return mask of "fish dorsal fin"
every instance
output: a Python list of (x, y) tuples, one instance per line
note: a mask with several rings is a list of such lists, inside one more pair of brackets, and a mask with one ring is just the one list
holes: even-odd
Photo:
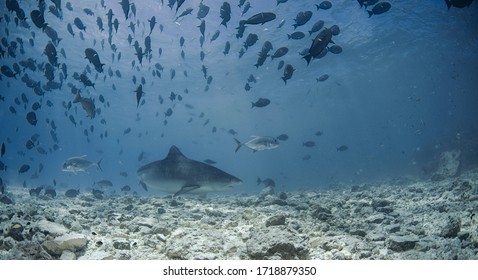
[(185, 157), (175, 145), (172, 145), (170, 149), (166, 158), (169, 159), (175, 159), (183, 157), (185, 158)]

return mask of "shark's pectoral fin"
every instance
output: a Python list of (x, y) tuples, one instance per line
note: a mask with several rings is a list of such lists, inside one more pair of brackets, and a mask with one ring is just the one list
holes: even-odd
[(147, 185), (142, 181), (139, 182), (142, 187), (145, 191), (148, 191)]
[(173, 197), (176, 196), (187, 193), (193, 190), (200, 188), (201, 187), (197, 184), (187, 184), (189, 185), (184, 185), (180, 190), (173, 195)]

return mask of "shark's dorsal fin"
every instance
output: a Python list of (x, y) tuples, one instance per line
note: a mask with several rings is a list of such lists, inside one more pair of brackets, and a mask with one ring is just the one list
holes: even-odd
[(166, 158), (169, 159), (176, 159), (180, 157), (185, 157), (175, 145), (172, 145), (170, 149)]

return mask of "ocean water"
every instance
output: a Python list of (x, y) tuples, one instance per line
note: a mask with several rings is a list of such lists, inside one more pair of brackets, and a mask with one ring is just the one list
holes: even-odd
[[(215, 166), (241, 179), (244, 183), (235, 187), (232, 193), (255, 193), (262, 189), (256, 184), (257, 177), (274, 179), (277, 191), (316, 190), (339, 184), (356, 184), (402, 178), (427, 179), (443, 151), (461, 149), (463, 169), (477, 165), (478, 109), (478, 23), (476, 2), (467, 8), (447, 7), (444, 1), (388, 1), (392, 6), (388, 12), (371, 16), (354, 0), (333, 1), (330, 10), (316, 9), (320, 1), (289, 0), (278, 5), (276, 1), (250, 0), (250, 10), (241, 15), (246, 6), (238, 7), (239, 1), (230, 1), (231, 17), (226, 26), (221, 24), (220, 9), (225, 1), (205, 0), (201, 3), (211, 8), (205, 19), (204, 42), (202, 46), (197, 14), (201, 0), (185, 1), (179, 9), (160, 0), (130, 1), (135, 7), (135, 14), (130, 7), (127, 19), (119, 1), (87, 1), (61, 1), (60, 19), (49, 11), (54, 1), (45, 1), (44, 21), (56, 31), (60, 40), (56, 46), (59, 67), (54, 67), (54, 82), (61, 84), (61, 88), (46, 90), (47, 79), (44, 70), (49, 60), (43, 51), (51, 38), (32, 22), (31, 11), (39, 9), (37, 1), (17, 1), (27, 17), (24, 21), (18, 19), (18, 13), (7, 11), (7, 1), (0, 2), (0, 24), (2, 57), (0, 64), (14, 70), (14, 64), (33, 58), (36, 71), (21, 66), (15, 77), (10, 77), (2, 70), (0, 85), (0, 142), (5, 144), (5, 153), (0, 159), (7, 169), (0, 172), (0, 177), (8, 187), (52, 185), (60, 192), (73, 187), (88, 192), (96, 181), (107, 179), (114, 183), (110, 193), (122, 193), (119, 188), (128, 185), (140, 195), (165, 195), (160, 192), (142, 190), (135, 171), (147, 163), (164, 158), (172, 144), (176, 146), (190, 159), (215, 161)], [(309, 31), (317, 20), (324, 20), (324, 27), (339, 26), (340, 32), (328, 46), (339, 45), (344, 51), (339, 54), (330, 53), (307, 64), (300, 53), (309, 49), (318, 31), (309, 36)], [(277, 137), (283, 133), (289, 137), (278, 148), (255, 152), (243, 146), (236, 152), (235, 138), (245, 143), (253, 135)], [(94, 168), (76, 174), (61, 171), (62, 165), (67, 158), (83, 155), (93, 162), (101, 160), (102, 171)], [(242, 38), (236, 38), (238, 23), (260, 12), (273, 12), (277, 18), (261, 25), (247, 25)], [(265, 41), (273, 44), (269, 56), (281, 47), (288, 47), (288, 53), (281, 58), (267, 58), (262, 66), (254, 67)], [(71, 103), (75, 97), (71, 88), (79, 89), (82, 97), (93, 99), (96, 109), (95, 118), (89, 118), (79, 103)], [(104, 68), (100, 74), (85, 57), (87, 47), (96, 50)], [(151, 38), (151, 53), (145, 54), (140, 64), (134, 45), (135, 41), (145, 51), (145, 37)], [(307, 23), (294, 29), (296, 14), (307, 11), (314, 13)], [(282, 79), (284, 68), (278, 70), (280, 60), (296, 69), (286, 84)], [(43, 94), (38, 95), (22, 81), (27, 76), (40, 84)], [(256, 34), (259, 40), (238, 57), (248, 34)], [(107, 13), (111, 9), (120, 26), (109, 31)], [(86, 86), (74, 77), (83, 73), (94, 83), (94, 87)], [(260, 98), (268, 98), (272, 103), (260, 108), (250, 106)], [(299, 40), (287, 39), (295, 31), (305, 32), (305, 37)], [(31, 110), (36, 113), (37, 125), (30, 124), (26, 117)], [(138, 105), (135, 91), (141, 83), (144, 92)], [(256, 78), (248, 92), (245, 87), (251, 74)], [(73, 23), (78, 17), (87, 29), (81, 30)], [(25, 142), (35, 137), (34, 148), (28, 149)], [(194, 9), (191, 14), (176, 18), (188, 8)], [(154, 16), (157, 22), (150, 34), (150, 20)], [(19, 173), (23, 164), (31, 166), (27, 172)], [(102, 19), (104, 30), (99, 31), (97, 17)], [(229, 54), (223, 54), (227, 42), (231, 43)], [(38, 101), (42, 107), (34, 111), (32, 104)], [(324, 74), (330, 75), (326, 81), (316, 80)], [(221, 32), (216, 40), (211, 40), (216, 31)], [(309, 141), (315, 144), (311, 148), (303, 144)], [(95, 15), (87, 15), (85, 8), (90, 9)], [(158, 62), (164, 70), (156, 71)], [(72, 26), (73, 36), (68, 30), (68, 24)], [(170, 100), (172, 91), (177, 97)], [(173, 114), (165, 116), (169, 108)], [(342, 144), (349, 149), (341, 151)]]

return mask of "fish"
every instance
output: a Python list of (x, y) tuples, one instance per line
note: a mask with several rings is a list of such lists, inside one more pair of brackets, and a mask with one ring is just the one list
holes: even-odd
[(22, 164), (24, 165), (21, 165), (18, 171), (19, 174), (27, 172), (30, 168), (31, 167), (27, 164)]
[(293, 65), (287, 64), (284, 69), (284, 75), (280, 78), (285, 82), (283, 83), (287, 84), (287, 80), (289, 80), (292, 76), (292, 75), (295, 70), (292, 66)]
[(231, 8), (229, 3), (224, 1), (220, 9), (220, 16), (222, 19), (221, 24), (225, 26), (227, 29), (227, 23), (230, 21), (231, 17)]
[(5, 192), (5, 186), (2, 179), (0, 177), (0, 194), (4, 194)]
[(77, 103), (79, 102), (87, 114), (87, 116), (91, 118), (92, 119), (94, 118), (96, 114), (96, 110), (94, 102), (91, 98), (87, 98), (81, 97), (80, 93), (78, 92), (76, 95), (74, 100), (73, 103)]
[(307, 32), (309, 32), (309, 36), (318, 31), (324, 26), (324, 21), (322, 20), (318, 20), (312, 27), (310, 31)]
[(50, 187), (49, 188), (45, 188), (44, 194), (46, 195), (44, 196), (50, 196), (51, 198), (55, 198), (57, 194), (56, 193), (55, 189), (54, 189)]
[(275, 137), (265, 136), (250, 136), (253, 138), (247, 142), (241, 143), (238, 139), (234, 138), (235, 142), (236, 140), (237, 147), (235, 151), (236, 152), (243, 146), (245, 146), (249, 148), (255, 152), (258, 151), (273, 149), (279, 147), (279, 143), (277, 139)]
[(341, 47), (337, 45), (332, 45), (334, 46), (328, 47), (328, 51), (334, 54), (338, 54), (342, 53), (343, 50), (342, 47)]
[(274, 13), (270, 12), (261, 12), (263, 13), (259, 13), (252, 16), (248, 19), (246, 20), (242, 20), (238, 23), (241, 25), (249, 24), (252, 25), (260, 24), (264, 24), (275, 19), (276, 19), (276, 15)]
[(39, 187), (30, 189), (29, 192), (30, 196), (34, 196), (38, 197), (40, 193), (43, 189), (43, 186), (41, 186)]
[(127, 21), (128, 17), (128, 16), (130, 8), (130, 4), (129, 0), (120, 0), (122, 1), (118, 3), (122, 6), (122, 9), (125, 15), (125, 18)]
[(270, 104), (271, 101), (269, 99), (265, 98), (260, 98), (255, 102), (250, 102), (252, 103), (252, 107), (251, 108), (257, 107), (262, 108), (260, 107), (264, 107)]
[(254, 45), (258, 40), (258, 35), (253, 33), (250, 33), (246, 39), (246, 40), (243, 45), (246, 50), (250, 47)]
[(291, 34), (287, 34), (289, 40), (290, 39), (299, 40), (305, 37), (305, 34), (304, 33), (300, 31), (297, 31)]
[(70, 189), (66, 191), (65, 194), (66, 197), (73, 198), (79, 195), (80, 192), (79, 189)]
[(180, 14), (175, 20), (176, 21), (181, 18), (192, 13), (193, 9), (194, 8), (188, 8)]
[(128, 185), (126, 185), (120, 188), (122, 189), (119, 190), (124, 191), (127, 192), (125, 191), (130, 191), (131, 189), (132, 188)]
[(473, 1), (474, 0), (445, 0), (445, 2), (449, 10), (453, 5), (453, 7), (460, 8), (469, 7)]
[(348, 146), (344, 145), (341, 145), (339, 148), (338, 146), (336, 150), (339, 151), (344, 151), (348, 150)]
[(113, 187), (113, 183), (111, 181), (107, 180), (101, 180), (99, 181), (94, 183), (93, 186), (95, 186), (95, 185), (103, 188), (112, 187)]
[(7, 77), (12, 78), (16, 78), (17, 73), (14, 73), (12, 69), (6, 65), (2, 65), (0, 69), (2, 74), (6, 76)]
[(277, 137), (275, 137), (279, 140), (284, 141), (288, 140), (289, 136), (286, 134), (282, 134), (280, 135)]
[(153, 189), (172, 194), (176, 196), (187, 193), (192, 194), (206, 194), (210, 192), (219, 192), (231, 190), (233, 186), (241, 184), (242, 180), (220, 169), (202, 162), (190, 159), (183, 155), (177, 146), (171, 146), (167, 155), (164, 159), (152, 162), (141, 167), (136, 172), (142, 186)]
[(325, 28), (315, 37), (309, 49), (308, 54), (304, 55), (303, 58), (306, 59), (308, 66), (312, 58), (317, 58), (324, 50), (331, 41), (332, 43), (332, 33), (330, 29), (329, 28)]
[(201, 20), (202, 19), (206, 17), (209, 12), (210, 8), (209, 6), (203, 4), (201, 0), (201, 3), (199, 5), (199, 9), (197, 13), (197, 18)]
[(89, 60), (90, 63), (94, 65), (95, 69), (97, 72), (102, 73), (103, 71), (103, 66), (106, 65), (101, 63), (98, 53), (93, 49), (91, 48), (86, 48), (85, 51), (85, 58)]
[(65, 172), (71, 172), (75, 174), (79, 172), (85, 172), (90, 168), (95, 167), (101, 171), (102, 171), (101, 164), (102, 159), (101, 159), (97, 162), (91, 162), (86, 159), (86, 155), (82, 155), (84, 156), (77, 157), (73, 157), (69, 158), (63, 163), (62, 167), (62, 171)]
[(257, 183), (257, 185), (264, 184), (265, 187), (275, 187), (276, 185), (275, 181), (273, 179), (269, 178), (267, 178), (263, 180), (259, 179), (261, 178), (259, 176), (256, 181)]
[(288, 48), (286, 47), (282, 47), (278, 49), (277, 49), (273, 55), (271, 56), (271, 60), (275, 59), (273, 58), (278, 58), (283, 56), (288, 53)]
[(315, 5), (318, 11), (320, 9), (326, 10), (330, 9), (332, 7), (332, 3), (329, 1), (322, 1), (321, 3), (317, 5), (316, 3)]
[(296, 15), (295, 22), (297, 23), (293, 24), (294, 28), (295, 29), (300, 26), (304, 25), (305, 24), (309, 21), (312, 16), (312, 12), (310, 11), (306, 11), (304, 12), (300, 12)]
[(77, 28), (81, 30), (86, 31), (86, 26), (84, 26), (84, 25), (80, 18), (76, 17), (74, 20), (74, 23)]
[(32, 112), (28, 112), (26, 116), (27, 121), (33, 126), (36, 126), (37, 122), (37, 118), (35, 112), (31, 111)]
[(303, 142), (303, 146), (308, 147), (313, 147), (317, 144), (313, 141), (305, 141), (307, 142)]
[(30, 14), (30, 16), (33, 22), (38, 28), (42, 29), (47, 26), (47, 22), (46, 24), (43, 14), (40, 10), (32, 10)]
[(373, 10), (367, 10), (369, 17), (369, 18), (373, 15), (377, 15), (382, 14), (386, 12), (391, 9), (391, 4), (387, 2), (379, 2), (371, 9)]
[(142, 84), (140, 84), (137, 88), (135, 92), (136, 94), (137, 103), (137, 107), (139, 107), (140, 101), (144, 93), (142, 89)]
[(329, 77), (329, 75), (328, 74), (324, 74), (322, 75), (318, 78), (316, 78), (317, 82), (321, 82), (326, 81)]

